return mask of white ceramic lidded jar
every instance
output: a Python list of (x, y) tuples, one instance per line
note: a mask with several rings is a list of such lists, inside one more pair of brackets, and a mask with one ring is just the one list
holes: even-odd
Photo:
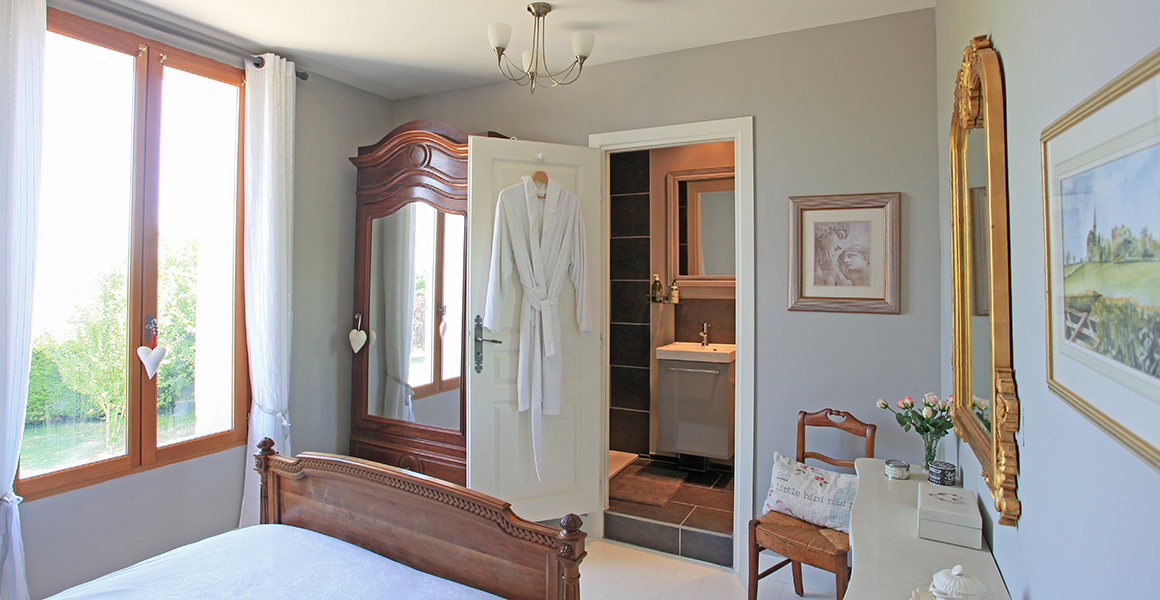
[(976, 578), (964, 572), (961, 565), (957, 565), (950, 569), (942, 570), (934, 575), (929, 591), (939, 600), (985, 600), (986, 586)]

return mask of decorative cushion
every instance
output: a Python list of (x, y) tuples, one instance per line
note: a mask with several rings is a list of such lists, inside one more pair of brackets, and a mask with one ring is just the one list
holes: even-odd
[(764, 506), (765, 512), (776, 511), (819, 526), (849, 533), (850, 513), (859, 488), (857, 475), (842, 474), (809, 466), (775, 452), (775, 461), (772, 474), (771, 487)]

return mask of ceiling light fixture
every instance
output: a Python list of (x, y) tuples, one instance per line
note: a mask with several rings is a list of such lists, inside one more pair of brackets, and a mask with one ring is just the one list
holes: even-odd
[(506, 78), (522, 86), (529, 86), (533, 94), (540, 79), (547, 78), (551, 83), (538, 84), (553, 87), (573, 83), (579, 78), (584, 64), (591, 53), (595, 40), (595, 35), (590, 32), (579, 31), (572, 34), (572, 45), (575, 61), (565, 69), (555, 73), (551, 72), (546, 64), (544, 46), (545, 33), (544, 22), (546, 16), (552, 9), (550, 4), (543, 2), (532, 2), (526, 9), (535, 17), (532, 50), (522, 52), (522, 68), (518, 67), (510, 60), (505, 52), (510, 42), (512, 27), (504, 23), (493, 23), (488, 26), (489, 41), (497, 57), (498, 68)]

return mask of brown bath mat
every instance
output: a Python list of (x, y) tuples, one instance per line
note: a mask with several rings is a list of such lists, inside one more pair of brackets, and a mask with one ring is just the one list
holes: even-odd
[(650, 465), (639, 465), (635, 464), (627, 467), (609, 482), (609, 497), (612, 499), (661, 507), (665, 506), (675, 494), (686, 477), (686, 473), (672, 469), (657, 467)]

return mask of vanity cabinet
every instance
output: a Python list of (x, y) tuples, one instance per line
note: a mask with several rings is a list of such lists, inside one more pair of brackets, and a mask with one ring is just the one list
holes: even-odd
[[(421, 120), (402, 124), (374, 145), (359, 148), (358, 156), (349, 159), (357, 168), (355, 241), (354, 296), (351, 326), (367, 334), (367, 342), (353, 354), (352, 371), (350, 454), (466, 485), (465, 399), (461, 383), (466, 363), (464, 337), (466, 329), (464, 264), (466, 259), (467, 163), (469, 134), (437, 121)], [(503, 136), (492, 132), (471, 135)]]

